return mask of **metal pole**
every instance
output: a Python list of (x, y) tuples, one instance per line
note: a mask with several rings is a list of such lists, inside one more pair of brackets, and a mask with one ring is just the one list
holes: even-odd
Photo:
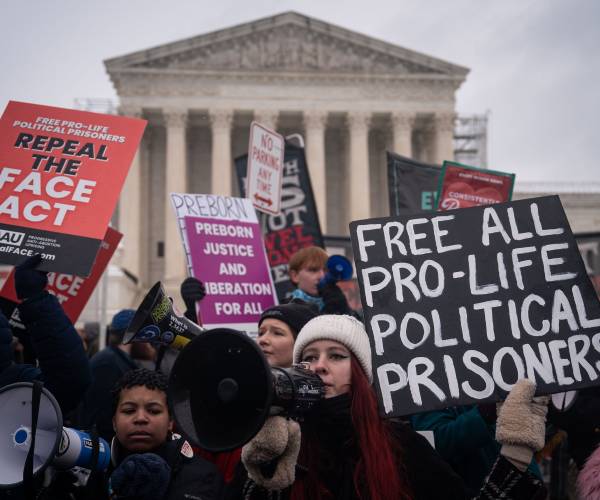
[(109, 268), (108, 265), (103, 274), (101, 279), (101, 283), (99, 292), (99, 332), (98, 349), (99, 351), (105, 348), (107, 339), (106, 338), (107, 314), (106, 315), (107, 303), (108, 272)]

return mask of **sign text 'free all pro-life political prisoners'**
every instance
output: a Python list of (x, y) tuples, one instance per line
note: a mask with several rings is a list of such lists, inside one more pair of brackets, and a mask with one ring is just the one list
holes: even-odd
[(375, 379), (383, 415), (403, 415), (438, 408), (503, 399), (517, 379), (526, 377), (536, 381), (539, 395), (596, 385), (600, 372), (600, 305), (586, 272), (559, 198), (552, 196), (438, 213), (351, 222), (351, 233), (365, 319), (372, 347)]

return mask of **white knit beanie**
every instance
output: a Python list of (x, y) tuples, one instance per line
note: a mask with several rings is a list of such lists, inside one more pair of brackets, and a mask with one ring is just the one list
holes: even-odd
[(338, 342), (346, 347), (357, 359), (361, 365), (370, 383), (373, 381), (372, 369), (371, 352), (368, 336), (363, 324), (353, 317), (346, 315), (322, 315), (314, 318), (307, 322), (298, 335), (294, 345), (293, 358), (294, 363), (299, 363), (304, 349), (311, 343), (318, 340), (330, 340)]

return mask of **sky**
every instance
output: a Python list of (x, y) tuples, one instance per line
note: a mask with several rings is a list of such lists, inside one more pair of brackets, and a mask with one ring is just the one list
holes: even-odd
[(477, 0), (253, 0), (221, 0), (215, 3), (202, 0), (63, 0), (23, 2), (1, 0), (0, 9), (0, 110), (10, 99), (73, 108), (75, 98), (117, 98), (104, 68), (103, 60), (291, 10), (472, 69), (466, 81), (457, 93), (457, 112), (464, 114), (489, 114), (488, 164), (490, 168), (517, 174), (517, 181), (575, 183), (600, 188), (600, 135), (597, 128), (600, 112), (600, 23), (600, 0), (506, 0), (494, 2)]

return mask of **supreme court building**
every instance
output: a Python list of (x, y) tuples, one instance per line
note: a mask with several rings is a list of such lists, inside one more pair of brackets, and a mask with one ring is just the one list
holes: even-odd
[(185, 275), (184, 255), (174, 215), (167, 195), (171, 192), (212, 193), (226, 195), (239, 195), (232, 159), (247, 152), (250, 123), (253, 119), (286, 135), (299, 133), (305, 138), (306, 154), (323, 234), (347, 236), (350, 220), (389, 215), (385, 150), (433, 163), (453, 158), (453, 135), (456, 92), (467, 76), (466, 68), (292, 12), (286, 13), (114, 58), (104, 61), (119, 98), (121, 114), (144, 117), (149, 124), (123, 190), (117, 217), (118, 228), (124, 235), (119, 265), (138, 281), (125, 296), (121, 296), (121, 304), (134, 303), (156, 280), (162, 280), (173, 296)]

